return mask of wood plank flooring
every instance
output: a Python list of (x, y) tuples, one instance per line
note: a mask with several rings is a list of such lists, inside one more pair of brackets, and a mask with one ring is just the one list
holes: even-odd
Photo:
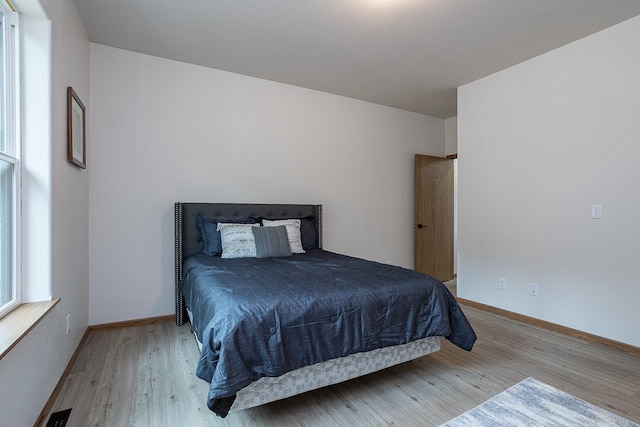
[(68, 426), (195, 426), (431, 426), (438, 425), (474, 407), (520, 381), (530, 376), (636, 422), (640, 422), (640, 357), (505, 318), (484, 311), (462, 306), (479, 338), (472, 352), (466, 352), (442, 339), (442, 351), (395, 367), (354, 380), (230, 415), (222, 420), (206, 408), (208, 385), (193, 374), (200, 355), (188, 325), (180, 327), (167, 323), (93, 332), (89, 335), (71, 372), (52, 408), (52, 412), (72, 408)]

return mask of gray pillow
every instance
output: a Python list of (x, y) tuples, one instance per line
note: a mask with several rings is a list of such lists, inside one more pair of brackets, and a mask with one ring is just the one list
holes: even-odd
[(255, 241), (256, 253), (256, 258), (279, 257), (291, 256), (292, 254), (287, 232), (286, 226), (282, 225), (281, 226), (269, 227), (256, 227), (252, 228)]
[(259, 226), (259, 224), (247, 224), (225, 223), (219, 223), (217, 228), (221, 235), (222, 253), (221, 258), (235, 258), (256, 257), (256, 253), (255, 240), (251, 229)]
[(267, 227), (271, 227), (284, 225), (287, 231), (289, 242), (292, 253), (305, 253), (302, 245), (301, 238), (301, 219), (271, 220), (263, 219), (262, 222), (263, 226)]
[(257, 222), (252, 218), (216, 219), (205, 217), (203, 215), (199, 215), (196, 219), (198, 227), (201, 233), (201, 240), (203, 243), (203, 254), (209, 256), (220, 256), (222, 252), (222, 248), (221, 235), (217, 228), (218, 223), (228, 223), (251, 224)]

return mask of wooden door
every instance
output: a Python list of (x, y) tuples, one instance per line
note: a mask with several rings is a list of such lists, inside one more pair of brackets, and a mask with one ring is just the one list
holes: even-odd
[(453, 159), (415, 154), (415, 213), (414, 236), (415, 254), (414, 267), (416, 271), (422, 272), (434, 277), (441, 281), (446, 281), (454, 278), (453, 263), (453, 227), (454, 213), (453, 196), (454, 188)]

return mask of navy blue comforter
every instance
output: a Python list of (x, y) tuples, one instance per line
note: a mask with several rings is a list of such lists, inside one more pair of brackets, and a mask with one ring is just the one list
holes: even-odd
[(466, 351), (471, 349), (477, 337), (455, 299), (442, 283), (426, 275), (402, 268), (373, 262), (319, 250), (284, 258), (264, 258), (222, 259), (218, 257), (194, 256), (185, 261), (182, 289), (186, 305), (193, 314), (193, 329), (204, 348), (195, 374), (211, 384), (208, 399), (208, 407), (222, 417), (226, 416), (237, 391), (264, 376), (274, 377), (304, 366), (351, 354), (404, 343), (431, 336), (443, 336)]

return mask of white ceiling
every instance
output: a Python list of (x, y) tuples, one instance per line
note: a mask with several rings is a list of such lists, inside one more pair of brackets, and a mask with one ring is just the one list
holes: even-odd
[(181, 0), (76, 0), (91, 41), (96, 43), (341, 95), (442, 118), (456, 116), (456, 88), (460, 86), (558, 47), (640, 14), (640, 0)]

